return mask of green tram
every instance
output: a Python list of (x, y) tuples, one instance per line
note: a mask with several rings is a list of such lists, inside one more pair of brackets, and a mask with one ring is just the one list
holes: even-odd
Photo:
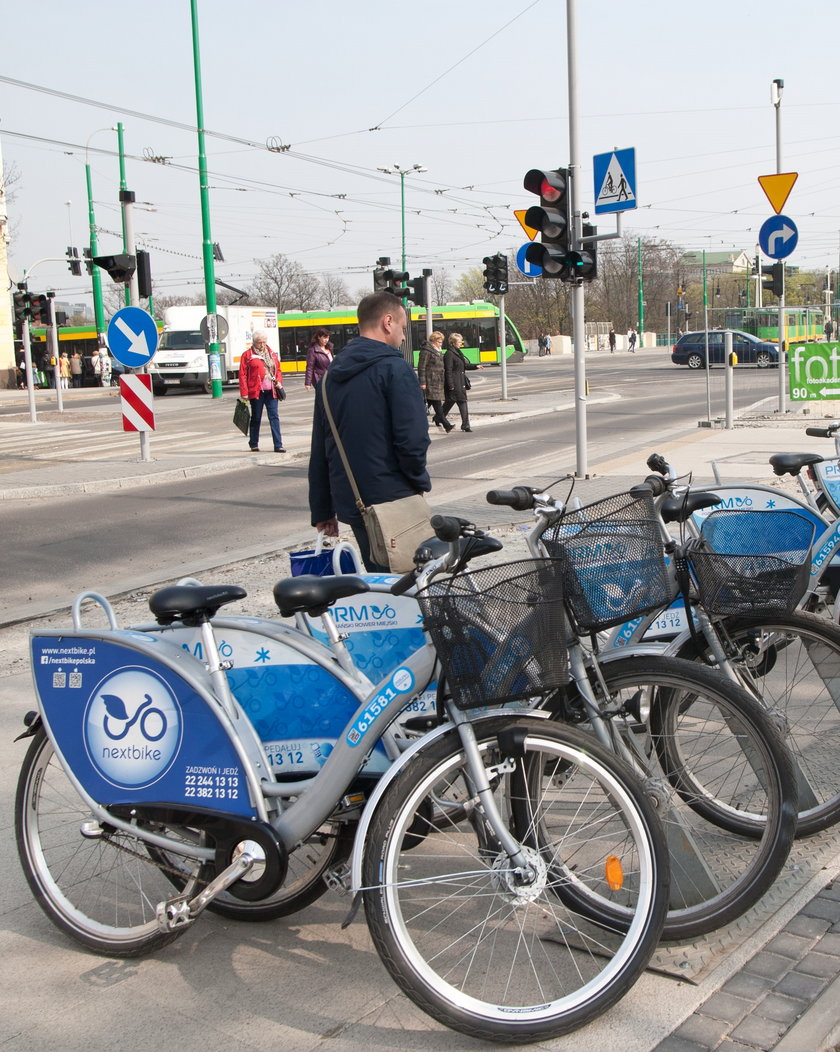
[[(764, 307), (762, 308), (729, 308), (724, 311), (709, 311), (709, 315), (723, 313), (725, 317), (722, 327), (737, 329), (750, 333), (765, 341), (777, 343), (779, 338), (778, 325), (778, 307)], [(785, 329), (784, 338), (788, 346), (791, 342), (812, 341), (822, 338), (825, 322), (824, 313), (821, 308), (812, 306), (785, 307), (784, 314)]]

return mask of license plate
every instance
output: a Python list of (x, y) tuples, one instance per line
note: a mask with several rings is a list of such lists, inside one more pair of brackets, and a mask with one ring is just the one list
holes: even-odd
[(180, 382), (180, 378), (164, 378), (164, 384), (170, 385), (179, 384)]

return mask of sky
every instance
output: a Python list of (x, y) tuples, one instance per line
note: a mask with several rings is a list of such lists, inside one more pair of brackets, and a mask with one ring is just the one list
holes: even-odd
[[(514, 252), (526, 239), (513, 213), (537, 202), (521, 185), (527, 169), (564, 167), (570, 159), (565, 0), (433, 0), (411, 5), (369, 0), (197, 0), (212, 239), (222, 247), (216, 276), (240, 288), (255, 276), (258, 260), (281, 252), (315, 274), (339, 275), (352, 293), (371, 285), (371, 270), (381, 254), (398, 263), (401, 255), (400, 177), (377, 168), (424, 166), (404, 178), (407, 269), (446, 268), (455, 276), (494, 252)], [(798, 225), (799, 243), (789, 262), (808, 270), (840, 262), (840, 95), (836, 72), (840, 6), (824, 0), (706, 1), (701, 4), (575, 0), (581, 205), (594, 209), (592, 155), (635, 147), (637, 209), (623, 213), (624, 234), (660, 238), (690, 250), (754, 250), (760, 225), (773, 214), (757, 179), (776, 170), (776, 113), (769, 94), (773, 79), (784, 79), (780, 114), (782, 171), (800, 173), (783, 212)], [(7, 172), (16, 177), (10, 206), (12, 275), (18, 278), (37, 261), (89, 243), (84, 161), (90, 163), (100, 253), (121, 249), (116, 121), (123, 122), (127, 187), (136, 194), (134, 223), (138, 247), (148, 249), (157, 290), (203, 302), (202, 245), (190, 0), (152, 0), (126, 6), (109, 0), (38, 0), (32, 5), (5, 5), (0, 73), (0, 146)], [(31, 291), (54, 288), (60, 299), (89, 300), (90, 278), (71, 276), (65, 263), (42, 263), (29, 280)], [(599, 234), (615, 230), (615, 216), (600, 215)]]

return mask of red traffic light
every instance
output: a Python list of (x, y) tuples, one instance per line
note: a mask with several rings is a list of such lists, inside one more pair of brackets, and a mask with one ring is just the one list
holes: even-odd
[(549, 170), (532, 169), (526, 173), (523, 184), (525, 189), (530, 192), (539, 195), (545, 204), (554, 204), (566, 195), (568, 188), (568, 173), (567, 169)]

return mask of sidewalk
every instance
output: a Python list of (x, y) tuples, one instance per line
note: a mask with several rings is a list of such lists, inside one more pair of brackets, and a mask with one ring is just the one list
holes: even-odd
[[(293, 1052), (320, 1049), (327, 1037), (334, 1052), (346, 1052), (360, 1045), (453, 1052), (474, 1044), (461, 1036), (445, 1032), (409, 1006), (390, 984), (372, 952), (363, 923), (339, 931), (346, 903), (333, 895), (294, 918), (268, 925), (239, 925), (209, 916), (170, 951), (141, 962), (103, 961), (74, 950), (39, 913), (7, 848), (0, 872), (11, 897), (1, 911), (7, 950), (0, 954), (0, 980), (7, 989), (29, 991), (0, 1008), (0, 1029), (9, 1048), (98, 1048), (112, 1043), (114, 1030), (101, 1022), (113, 1010), (119, 1018), (120, 1043), (127, 1052), (145, 1050), (155, 1037), (186, 1050), (282, 1046)], [(614, 1010), (579, 1033), (534, 1047), (549, 1050), (621, 1046), (626, 1052), (692, 1052), (764, 1050), (821, 1052), (840, 1040), (840, 886), (840, 829), (796, 843), (787, 868), (763, 901), (743, 919), (695, 944), (659, 948), (652, 969)], [(751, 480), (778, 485), (766, 461), (772, 451), (818, 451), (831, 456), (833, 444), (806, 437), (804, 427), (820, 423), (817, 415), (774, 418), (770, 409), (756, 407), (731, 430), (701, 427), (652, 445), (680, 472), (703, 484), (714, 481), (714, 463), (723, 480)], [(187, 456), (159, 451), (151, 464), (119, 457), (32, 464), (32, 454), (7, 455), (0, 473), (0, 500), (43, 498), (74, 492), (134, 486), (259, 463), (259, 456), (245, 460), (238, 449), (229, 455), (219, 448)], [(2, 797), (10, 816), (14, 773), (22, 755), (21, 743), (11, 746), (21, 697), (29, 694), (23, 676), (11, 676), (0, 686)], [(575, 492), (585, 502), (636, 483), (645, 471), (636, 453), (618, 454), (590, 465), (592, 477), (578, 481)], [(531, 396), (506, 403), (470, 399), (470, 411), (477, 424), (574, 409), (572, 396)], [(21, 422), (0, 418), (0, 434), (17, 432)], [(301, 426), (297, 451), (289, 456), (304, 458), (307, 443)], [(11, 844), (10, 818), (1, 824)]]

